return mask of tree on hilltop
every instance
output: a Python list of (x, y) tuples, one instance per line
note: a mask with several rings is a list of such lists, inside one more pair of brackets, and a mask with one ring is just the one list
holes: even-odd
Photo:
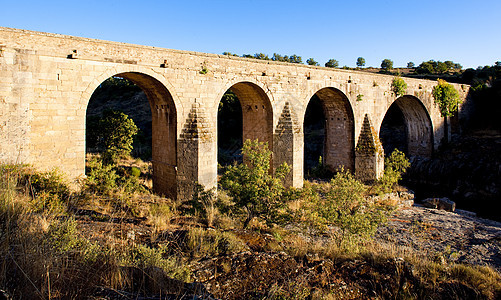
[(325, 67), (335, 68), (339, 67), (339, 62), (337, 60), (333, 59), (328, 59), (330, 60), (325, 63)]
[(363, 57), (359, 57), (358, 56), (357, 61), (356, 63), (357, 67), (361, 67), (365, 66), (366, 62), (364, 58)]
[(310, 59), (306, 59), (308, 60), (306, 61), (308, 65), (317, 66), (319, 66), (319, 63), (312, 58), (308, 58)]
[(389, 59), (384, 59), (381, 64), (381, 69), (382, 69), (387, 72), (391, 71), (393, 68), (393, 61)]

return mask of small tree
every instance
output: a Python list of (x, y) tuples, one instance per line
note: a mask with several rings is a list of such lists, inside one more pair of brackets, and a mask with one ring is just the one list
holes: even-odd
[(319, 63), (312, 58), (308, 58), (310, 59), (306, 59), (308, 60), (306, 61), (308, 65), (317, 66), (319, 66)]
[(290, 56), (289, 57), (289, 61), (292, 63), (296, 63), (301, 64), (303, 63), (302, 61), (302, 57), (300, 56), (296, 56), (298, 55), (294, 54)]
[(284, 192), (283, 181), (286, 175), (289, 171), (289, 167), (285, 163), (276, 169), (274, 176), (270, 174), (270, 168), (271, 152), (268, 148), (267, 143), (263, 143), (256, 140), (245, 140), (242, 150), (244, 158), (244, 163), (230, 166), (223, 175), (220, 181), (222, 188), (226, 189), (239, 213), (245, 215), (243, 227), (246, 229), (249, 223), (253, 218), (258, 217), (269, 223), (277, 220), (280, 215), (280, 211), (286, 206), (280, 199)]
[(272, 57), (272, 60), (275, 61), (288, 62), (290, 61), (288, 56), (286, 55), (284, 56), (277, 53), (274, 53)]
[(455, 88), (444, 80), (438, 78), (438, 84), (433, 88), (432, 92), (434, 99), (435, 103), (438, 104), (441, 115), (444, 117), (444, 132), (445, 130), (444, 138), (444, 142), (447, 143), (448, 141), (448, 122), (447, 118), (453, 116), (458, 109), (459, 104), (461, 101), (459, 97), (459, 94)]
[(333, 59), (329, 59), (329, 61), (325, 63), (325, 67), (335, 68), (339, 67), (339, 62), (337, 60)]
[(397, 149), (395, 149), (389, 157), (385, 158), (385, 167), (383, 176), (379, 179), (377, 183), (374, 187), (375, 192), (380, 194), (384, 193), (388, 193), (392, 192), (402, 178), (402, 176), (410, 166), (410, 163), (405, 154)]
[(414, 62), (408, 62), (407, 67), (408, 68), (414, 68), (415, 66)]
[(357, 67), (361, 67), (365, 66), (366, 61), (365, 60), (363, 57), (359, 57), (358, 56), (357, 61), (356, 63)]
[(98, 121), (99, 127), (98, 125), (99, 130), (97, 133), (98, 144), (102, 147), (103, 151), (102, 155), (104, 164), (115, 164), (118, 158), (129, 155), (132, 150), (133, 138), (137, 134), (138, 129), (133, 120), (128, 117), (127, 115), (122, 112), (110, 110), (103, 112), (103, 117)]
[(254, 58), (262, 60), (270, 60), (270, 58), (268, 57), (269, 56), (263, 53), (256, 53), (255, 55), (254, 53)]
[(405, 81), (400, 77), (397, 77), (393, 79), (392, 84), (392, 89), (396, 96), (397, 97), (404, 95), (406, 93), (407, 85)]
[(393, 68), (393, 61), (389, 59), (384, 59), (381, 64), (381, 68), (385, 71), (391, 71)]

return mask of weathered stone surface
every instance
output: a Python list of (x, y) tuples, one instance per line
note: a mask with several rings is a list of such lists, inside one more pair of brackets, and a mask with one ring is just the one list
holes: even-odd
[(393, 245), (397, 245), (413, 249), (425, 256), (440, 258), (446, 261), (461, 262), (480, 265), (489, 264), (501, 272), (501, 223), (495, 221), (474, 217), (469, 214), (458, 213), (415, 206), (409, 209), (395, 211), (388, 224), (379, 228), (375, 238), (379, 241), (386, 241)]
[(368, 114), (366, 113), (355, 151), (355, 167), (357, 179), (367, 183), (373, 182), (379, 179), (383, 175), (384, 169), (384, 151), (378, 135), (371, 124)]
[[(119, 76), (133, 81), (144, 91), (150, 103), (152, 114), (152, 149), (155, 191), (174, 197), (179, 190), (190, 189), (198, 182), (209, 188), (217, 184), (217, 114), (219, 101), (226, 91), (232, 89), (242, 104), (243, 139), (257, 139), (268, 142), (276, 160), (291, 163), (293, 168), (288, 184), (298, 187), (302, 186), (303, 120), (307, 105), (314, 94), (318, 95), (326, 112), (326, 136), (324, 160), (327, 167), (334, 169), (341, 166), (351, 170), (355, 167), (355, 142), (361, 133), (364, 116), (368, 115), (372, 123), (375, 139), (388, 108), (398, 99), (391, 90), (392, 76), (355, 71), (249, 59), (229, 56), (173, 50), (0, 27), (0, 162), (30, 163), (41, 169), (58, 167), (66, 172), (70, 178), (79, 178), (85, 171), (85, 121), (87, 105), (92, 94), (101, 83), (111, 76)], [(426, 153), (419, 150), (422, 141), (427, 141), (424, 146), (436, 149), (443, 136), (443, 119), (433, 101), (432, 89), (437, 82), (406, 78), (408, 96), (398, 102), (408, 124), (409, 144), (414, 154)], [(198, 123), (202, 119), (194, 119), (192, 108), (195, 103), (205, 122)], [(455, 85), (462, 98), (467, 97), (468, 86)], [(357, 95), (363, 95), (363, 101), (357, 101)]]
[(374, 203), (383, 203), (394, 206), (400, 208), (408, 208), (414, 206), (414, 193), (411, 191), (405, 191), (399, 192), (388, 193), (381, 195), (369, 196), (368, 200)]
[(429, 198), (422, 200), (422, 204), (426, 207), (436, 209), (440, 209), (453, 212), (455, 209), (456, 205), (454, 201), (452, 201), (448, 198), (444, 197), (445, 198)]

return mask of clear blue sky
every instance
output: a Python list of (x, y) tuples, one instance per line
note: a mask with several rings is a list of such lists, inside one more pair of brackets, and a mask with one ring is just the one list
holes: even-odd
[(260, 0), (230, 1), (215, 0), (195, 1), (189, 0), (163, 1), (143, 0), (139, 1), (119, 0), (45, 1), (41, 0), (33, 1), (0, 0), (0, 26), (64, 34), (175, 49), (214, 53), (231, 52), (241, 55), (262, 52), (271, 55), (275, 52), (288, 55), (295, 54), (302, 56), (303, 60), (312, 57), (323, 65), (330, 58), (338, 59), (340, 65), (355, 66), (357, 57), (365, 57), (367, 66), (380, 66), (381, 61), (386, 58), (393, 60), (396, 67), (406, 66), (410, 60), (418, 64), (429, 59), (454, 61), (468, 67), (492, 65), (501, 59), (501, 0), (456, 0), (412, 1), (408, 0), (392, 1), (388, 0), (372, 1), (351, 0), (335, 1), (264, 1)]

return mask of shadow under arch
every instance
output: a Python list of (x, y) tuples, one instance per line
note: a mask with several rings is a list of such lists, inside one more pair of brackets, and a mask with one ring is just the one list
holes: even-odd
[(427, 110), (420, 100), (414, 96), (409, 95), (405, 95), (396, 99), (389, 107), (381, 124), (380, 131), (380, 136), (386, 155), (390, 155), (392, 151), (396, 148), (403, 152), (409, 157), (418, 156), (431, 157), (433, 150), (433, 127), (430, 116)]
[[(164, 84), (157, 79), (147, 74), (133, 71), (131, 72), (122, 72), (114, 73), (104, 79), (102, 82), (111, 77), (118, 77), (126, 79), (137, 85), (145, 94), (150, 106), (152, 123), (152, 154), (153, 176), (153, 188), (155, 192), (176, 199), (177, 193), (177, 116), (177, 110), (172, 95)], [(89, 98), (86, 103), (88, 108), (88, 102)], [(95, 91), (99, 85), (94, 88)]]
[[(242, 81), (232, 84), (226, 91), (230, 91), (234, 93), (238, 99), (241, 107), (242, 129), (242, 142), (248, 139), (253, 140), (258, 139), (259, 141), (268, 143), (268, 148), (273, 151), (273, 112), (271, 102), (268, 96), (261, 87), (254, 83), (247, 81)], [(218, 140), (223, 137), (218, 136)]]
[[(354, 166), (355, 162), (354, 157), (355, 142), (354, 131), (354, 116), (352, 108), (348, 98), (342, 91), (332, 87), (326, 87), (317, 91), (310, 99), (303, 118), (303, 126), (305, 121), (308, 110), (312, 108), (311, 105), (315, 105), (315, 102), (320, 103), (323, 112), (323, 116), (319, 114), (318, 118), (324, 118), (324, 136), (322, 156), (322, 164), (331, 171), (335, 172), (341, 167), (350, 170), (354, 170)], [(308, 140), (305, 132), (305, 150), (307, 147)]]

